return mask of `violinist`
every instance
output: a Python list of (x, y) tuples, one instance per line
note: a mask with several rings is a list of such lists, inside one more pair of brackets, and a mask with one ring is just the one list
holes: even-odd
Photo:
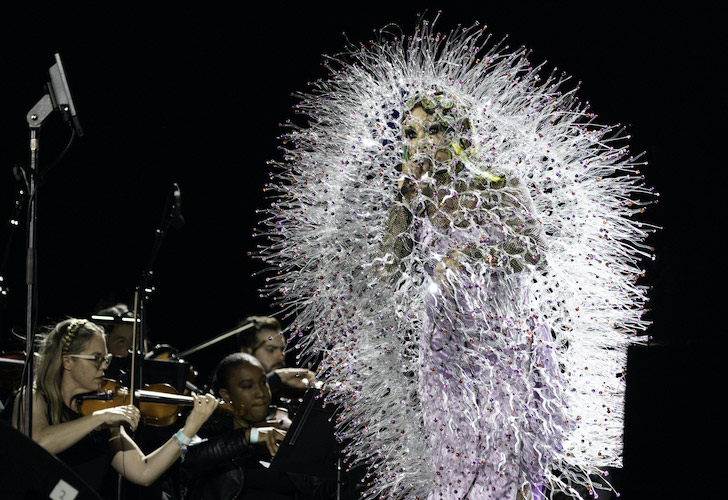
[(252, 323), (254, 328), (241, 332), (237, 337), (239, 351), (253, 355), (259, 361), (266, 373), (270, 387), (274, 394), (284, 388), (302, 391), (312, 386), (315, 380), (315, 374), (310, 370), (302, 368), (286, 367), (285, 351), (286, 339), (282, 331), (282, 326), (277, 318), (263, 316), (250, 316), (240, 324)]
[[(98, 391), (104, 382), (103, 375), (111, 357), (107, 350), (105, 333), (101, 327), (87, 320), (69, 319), (57, 324), (44, 338), (37, 363), (33, 391), (32, 439), (49, 452), (55, 455), (78, 474), (102, 496), (114, 499), (112, 474), (108, 474), (110, 465), (130, 482), (144, 486), (150, 485), (172, 465), (185, 452), (190, 441), (217, 406), (217, 400), (209, 395), (194, 397), (194, 405), (183, 426), (173, 437), (151, 453), (144, 455), (128, 432), (136, 429), (140, 419), (140, 410), (132, 405), (112, 407), (81, 416), (77, 396)], [(23, 393), (16, 399), (13, 409), (13, 425), (22, 431)]]
[[(295, 475), (266, 468), (260, 461), (271, 461), (286, 433), (273, 418), (270, 406), (271, 394), (262, 364), (254, 356), (244, 353), (234, 353), (225, 357), (216, 367), (212, 383), (215, 393), (223, 400), (238, 410), (235, 416), (217, 414), (207, 421), (198, 434), (204, 440), (190, 446), (184, 462), (180, 464), (181, 474), (181, 491), (173, 494), (187, 500), (225, 500), (234, 498), (244, 500), (260, 499), (273, 500), (288, 500), (301, 497), (308, 487), (305, 479)], [(313, 498), (309, 493), (304, 498)]]
[(90, 318), (94, 323), (105, 330), (108, 350), (112, 357), (110, 362), (105, 371), (105, 377), (128, 385), (134, 341), (134, 312), (130, 310), (126, 304), (120, 302), (112, 306), (97, 310)]
[(111, 354), (116, 357), (124, 358), (128, 356), (133, 344), (133, 330), (134, 312), (130, 311), (127, 305), (123, 303), (117, 303), (116, 305), (102, 309), (96, 312), (93, 319), (106, 330), (108, 350)]

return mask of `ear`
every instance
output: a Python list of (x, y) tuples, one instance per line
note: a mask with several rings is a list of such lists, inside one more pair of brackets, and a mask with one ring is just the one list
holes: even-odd
[(73, 361), (71, 357), (67, 355), (62, 355), (62, 365), (64, 370), (66, 371), (70, 371), (72, 367), (73, 363)]
[(254, 353), (253, 352), (251, 348), (246, 346), (242, 346), (240, 349), (240, 352), (250, 354)]
[(218, 392), (219, 392), (220, 397), (225, 401), (227, 402), (231, 400), (230, 398), (230, 394), (227, 388), (220, 388)]

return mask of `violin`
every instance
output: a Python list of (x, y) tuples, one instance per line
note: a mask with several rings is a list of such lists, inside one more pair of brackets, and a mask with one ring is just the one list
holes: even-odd
[[(164, 383), (158, 384), (147, 384), (144, 389), (135, 390), (134, 397), (138, 402), (143, 424), (157, 427), (165, 427), (174, 423), (178, 419), (180, 407), (194, 405), (194, 397), (185, 395), (179, 395), (171, 385)], [(110, 379), (105, 379), (104, 384), (96, 394), (83, 394), (76, 396), (79, 413), (83, 416), (89, 415), (100, 410), (132, 404), (130, 391), (120, 383)], [(241, 418), (243, 413), (226, 402), (219, 400), (216, 411), (226, 412), (237, 418)]]

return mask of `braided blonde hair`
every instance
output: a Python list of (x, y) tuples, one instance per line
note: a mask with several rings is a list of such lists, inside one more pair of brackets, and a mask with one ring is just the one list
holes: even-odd
[(77, 354), (84, 350), (91, 339), (98, 335), (105, 339), (104, 329), (88, 320), (71, 318), (60, 322), (44, 337), (40, 350), (40, 355), (35, 373), (34, 390), (44, 398), (48, 406), (48, 418), (52, 426), (64, 421), (63, 401), (61, 389), (61, 384), (63, 371), (62, 356), (66, 354)]

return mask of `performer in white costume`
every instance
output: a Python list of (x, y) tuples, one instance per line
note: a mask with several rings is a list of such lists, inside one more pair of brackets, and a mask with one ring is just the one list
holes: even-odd
[(267, 189), (274, 194), (264, 224), (269, 241), (260, 256), (272, 266), (267, 290), (293, 318), (289, 328), (303, 359), (322, 353), (318, 377), (325, 385), (327, 401), (340, 405), (337, 436), (345, 443), (348, 463), (368, 466), (366, 498), (538, 498), (560, 491), (579, 496), (576, 486), (593, 493), (610, 485), (599, 470), (621, 464), (626, 349), (648, 325), (642, 316), (647, 289), (637, 283), (641, 259), (650, 255), (642, 240), (654, 229), (633, 219), (655, 196), (645, 187), (618, 129), (600, 125), (571, 90), (563, 90), (565, 78), (541, 75), (542, 68), (528, 62), (526, 50), (489, 45), (478, 25), (441, 35), (425, 20), (410, 37), (383, 30), (377, 40), (327, 60), (332, 75), (301, 96), (295, 110), (309, 118), (307, 127), (292, 127), (283, 137), (284, 157)]

